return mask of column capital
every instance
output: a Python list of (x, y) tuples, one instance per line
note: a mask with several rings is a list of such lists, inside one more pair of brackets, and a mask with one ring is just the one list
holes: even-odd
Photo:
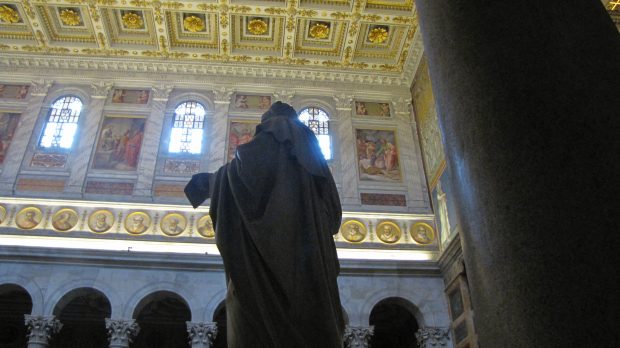
[(174, 88), (174, 86), (172, 85), (160, 84), (162, 85), (154, 86), (152, 87), (153, 95), (153, 100), (156, 101), (167, 101), (170, 93)]
[(53, 80), (48, 80), (42, 79), (40, 80), (35, 80), (31, 82), (31, 92), (30, 94), (34, 96), (46, 96), (50, 87), (53, 85)]
[(344, 93), (334, 95), (333, 98), (336, 103), (336, 108), (339, 110), (351, 110), (352, 108), (352, 104), (354, 97), (353, 95)]
[(213, 344), (216, 337), (217, 337), (218, 331), (217, 323), (213, 322), (204, 322), (198, 323), (186, 321), (188, 336), (189, 336), (190, 344), (192, 348), (203, 347), (211, 347)]
[(295, 95), (295, 91), (285, 90), (283, 90), (278, 92), (274, 93), (274, 98), (276, 101), (280, 101), (284, 103), (291, 104), (292, 100)]
[(215, 89), (213, 90), (214, 96), (214, 102), (217, 104), (230, 104), (230, 98), (234, 92), (234, 89), (226, 87), (220, 87), (222, 88)]
[(134, 337), (138, 334), (140, 330), (138, 325), (134, 319), (115, 319), (105, 318), (106, 329), (108, 330), (108, 334), (110, 342), (110, 348), (128, 348)]
[(97, 83), (92, 83), (91, 86), (92, 91), (91, 96), (96, 99), (105, 99), (113, 85), (112, 83), (103, 81), (101, 81)]
[(419, 329), (415, 334), (418, 343), (421, 348), (438, 347), (447, 347), (449, 339), (449, 329), (440, 327), (425, 327)]
[(370, 341), (374, 333), (374, 326), (362, 327), (353, 327), (346, 325), (343, 337), (344, 342), (344, 346), (348, 348), (365, 348), (369, 347)]
[(28, 330), (28, 344), (37, 344), (41, 346), (47, 346), (51, 337), (60, 331), (62, 327), (62, 323), (53, 316), (38, 316), (25, 314), (25, 324)]

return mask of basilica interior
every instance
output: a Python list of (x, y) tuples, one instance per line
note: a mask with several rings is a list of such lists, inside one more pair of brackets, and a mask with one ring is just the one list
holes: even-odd
[[(234, 157), (236, 147), (251, 140), (261, 116), (275, 100), (291, 104), (316, 135), (335, 180), (343, 208), (342, 226), (334, 237), (342, 269), (338, 281), (346, 325), (344, 347), (431, 347), (478, 348), (478, 335), (462, 247), (462, 218), (454, 199), (458, 172), (449, 166), (438, 115), (418, 13), (414, 0), (172, 0), (0, 0), (0, 347), (226, 347), (225, 277), (207, 204), (193, 210), (182, 190), (194, 173), (214, 171)], [(620, 1), (602, 0), (610, 18), (620, 28)]]

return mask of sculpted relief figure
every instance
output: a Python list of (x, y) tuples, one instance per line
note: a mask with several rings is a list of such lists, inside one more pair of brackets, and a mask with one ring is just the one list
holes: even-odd
[(184, 190), (194, 208), (211, 198), (210, 213), (215, 229), (216, 243), (224, 262), (228, 290), (226, 299), (228, 348), (262, 347), (267, 348), (324, 348), (341, 347), (344, 325), (336, 278), (339, 272), (339, 264), (333, 239), (341, 223), (341, 205), (332, 176), (312, 131), (300, 122), (294, 109), (287, 104), (276, 101), (262, 117), (251, 142), (239, 146), (234, 159), (214, 173), (195, 174)]

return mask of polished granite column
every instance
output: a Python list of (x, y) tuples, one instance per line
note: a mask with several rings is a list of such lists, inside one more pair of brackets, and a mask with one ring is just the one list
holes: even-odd
[(615, 262), (620, 244), (618, 204), (620, 109), (620, 37), (600, 1), (533, 1), (420, 0), (416, 3), (444, 140), (462, 232), (463, 250), (471, 291), (480, 347), (617, 347), (620, 343), (620, 280)]

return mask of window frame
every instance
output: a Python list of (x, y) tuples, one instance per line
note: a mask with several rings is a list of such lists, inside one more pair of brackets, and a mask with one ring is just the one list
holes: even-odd
[[(171, 126), (168, 131), (168, 142), (165, 150), (168, 156), (181, 157), (197, 157), (204, 154), (205, 146), (205, 129), (208, 111), (208, 110), (204, 103), (193, 99), (188, 99), (177, 103), (173, 109), (170, 121)], [(174, 152), (170, 149), (173, 142), (173, 134), (175, 129), (179, 129), (183, 130), (190, 129), (199, 129), (203, 132), (200, 138), (200, 149), (196, 154), (189, 151), (182, 151), (183, 145), (183, 141), (180, 142), (178, 152)], [(204, 112), (202, 116), (202, 120), (198, 121), (195, 120), (191, 123), (202, 122), (201, 127), (175, 127), (176, 122), (180, 122), (182, 125), (187, 121), (183, 120), (177, 119), (177, 115), (185, 117), (188, 113), (181, 114), (177, 114), (177, 110), (183, 105), (188, 103), (194, 103), (200, 106)], [(191, 141), (186, 143), (191, 145)], [(199, 115), (193, 114), (197, 117)]]
[[(72, 151), (79, 137), (79, 130), (81, 116), (85, 110), (85, 103), (81, 97), (73, 93), (60, 95), (49, 104), (49, 109), (46, 111), (39, 137), (36, 143), (36, 148), (38, 151), (52, 153), (68, 153)], [(74, 122), (55, 122), (53, 123), (70, 124), (75, 124), (75, 131), (72, 138), (70, 147), (66, 148), (59, 145), (54, 146), (52, 145), (44, 147), (42, 143), (45, 136), (47, 128), (51, 121), (52, 117), (60, 117), (63, 110), (70, 110), (68, 106), (72, 102), (63, 102), (63, 107), (67, 107), (66, 109), (62, 108), (58, 109), (53, 106), (60, 101), (68, 98), (73, 98), (80, 102), (81, 106), (79, 112), (74, 116), (69, 116), (76, 119)], [(52, 115), (55, 110), (59, 110), (57, 115)]]
[[(332, 138), (330, 121), (331, 119), (330, 114), (323, 108), (318, 106), (310, 105), (308, 106), (302, 107), (298, 113), (298, 120), (312, 130), (316, 137), (324, 157), (327, 162), (333, 161), (334, 159), (333, 139)], [(330, 156), (329, 158), (325, 157), (325, 153), (323, 153), (323, 149), (320, 144), (319, 136), (326, 136), (329, 141), (329, 152)], [(307, 112), (310, 116), (307, 123), (301, 119), (301, 114), (310, 109), (315, 109), (319, 112), (315, 115), (311, 112)], [(310, 124), (313, 121), (318, 123), (317, 128), (319, 131), (319, 135), (314, 131)], [(323, 122), (318, 120), (319, 116), (321, 112), (325, 114), (327, 120)], [(326, 134), (320, 134), (321, 128), (326, 130)], [(317, 118), (312, 121), (312, 117)], [(321, 125), (322, 122), (325, 125)]]

